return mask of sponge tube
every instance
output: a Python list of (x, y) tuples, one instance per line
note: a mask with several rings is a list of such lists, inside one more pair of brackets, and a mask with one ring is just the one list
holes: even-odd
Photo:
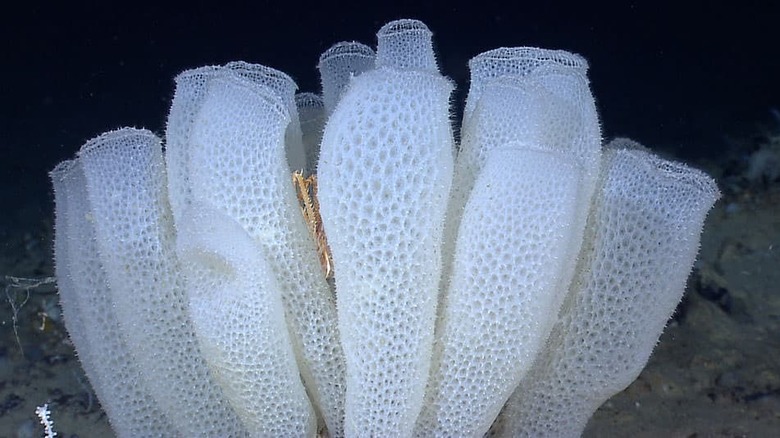
[(169, 207), (166, 201), (165, 178), (160, 141), (149, 131), (126, 128), (104, 134), (84, 145), (78, 155), (83, 165), (101, 262), (106, 270), (111, 296), (122, 331), (150, 391), (167, 417), (185, 435), (241, 435), (245, 433), (240, 421), (227, 403), (201, 355), (189, 317), (183, 289), (184, 283), (175, 254), (173, 228)]
[(339, 325), (347, 366), (346, 435), (376, 436), (409, 436), (420, 409), (430, 364), (441, 263), (442, 230), (453, 165), (453, 143), (448, 117), (448, 98), (453, 86), (443, 77), (426, 72), (380, 68), (355, 78), (330, 119), (324, 133), (318, 173), (320, 210), (332, 252), (338, 296)]
[(310, 437), (316, 433), (316, 418), (300, 378), (284, 316), (284, 310), (279, 287), (261, 249), (247, 234), (241, 226), (225, 214), (210, 206), (195, 204), (178, 228), (177, 248), (183, 271), (187, 279), (190, 314), (200, 342), (202, 353), (234, 409), (254, 436), (291, 436)]
[(615, 140), (605, 154), (600, 184), (594, 204), (577, 274), (561, 311), (560, 321), (525, 383), (518, 388), (504, 411), (503, 436), (549, 436), (554, 437), (579, 436), (591, 416), (601, 404), (635, 380), (646, 363), (667, 321), (683, 294), (687, 277), (695, 259), (705, 216), (719, 196), (714, 181), (703, 173), (680, 164), (663, 160), (622, 140)]
[(211, 206), (239, 224), (253, 241), (262, 249), (281, 292), (288, 326), (301, 373), (312, 400), (334, 435), (339, 435), (342, 429), (345, 386), (344, 358), (339, 342), (334, 299), (321, 272), (315, 245), (300, 212), (285, 155), (285, 137), (291, 117), (283, 100), (269, 87), (225, 69), (217, 73), (210, 81), (186, 147), (190, 172), (187, 185), (193, 204)]
[(578, 189), (583, 177), (583, 171), (572, 157), (555, 149), (514, 145), (491, 150), (466, 207), (458, 236), (450, 288), (445, 299), (441, 325), (437, 329), (438, 342), (425, 405), (415, 431), (415, 436), (481, 436), (485, 434), (501, 408), (528, 370), (551, 330), (571, 277), (563, 274), (576, 253), (570, 251), (580, 243), (577, 221)]
[(99, 256), (96, 239), (94, 221), (90, 220), (91, 214), (87, 193), (85, 176), (79, 160), (70, 160), (59, 164), (51, 173), (56, 202), (55, 237), (55, 253), (57, 280), (64, 321), (71, 339), (78, 350), (78, 357), (88, 375), (102, 406), (108, 414), (113, 430), (121, 437), (146, 436), (177, 436), (176, 430), (164, 415), (151, 396), (123, 336), (110, 294), (106, 292), (110, 288), (105, 270)]

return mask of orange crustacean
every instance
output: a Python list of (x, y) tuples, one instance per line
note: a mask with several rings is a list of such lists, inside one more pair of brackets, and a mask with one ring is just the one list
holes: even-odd
[(292, 179), (304, 218), (310, 233), (313, 237), (315, 241), (319, 258), (326, 280), (330, 280), (333, 276), (333, 263), (319, 211), (319, 205), (317, 197), (317, 180), (314, 174), (304, 177), (303, 171), (299, 170), (292, 173)]

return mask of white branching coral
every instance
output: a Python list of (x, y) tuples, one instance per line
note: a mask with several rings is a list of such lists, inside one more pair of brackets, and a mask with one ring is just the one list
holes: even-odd
[(57, 432), (54, 431), (54, 423), (50, 416), (51, 414), (47, 403), (40, 406), (36, 407), (35, 413), (38, 417), (40, 422), (44, 427), (44, 433), (45, 438), (53, 438), (57, 436)]

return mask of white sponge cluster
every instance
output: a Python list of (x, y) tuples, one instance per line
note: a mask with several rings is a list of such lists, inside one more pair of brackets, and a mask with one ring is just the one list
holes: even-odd
[(701, 172), (659, 158), (629, 140), (617, 139), (604, 149), (584, 58), (567, 52), (532, 48), (500, 48), (478, 55), (470, 62), (472, 78), (458, 145), (454, 143), (449, 100), (454, 85), (438, 71), (430, 30), (418, 20), (397, 20), (379, 29), (377, 52), (359, 43), (339, 43), (321, 56), (322, 95), (298, 94), (292, 78), (272, 68), (240, 62), (189, 70), (178, 76), (164, 143), (148, 131), (126, 128), (104, 134), (84, 144), (76, 159), (62, 163), (51, 172), (56, 202), (55, 259), (66, 325), (88, 374), (118, 436), (143, 436), (577, 436), (600, 403), (629, 384), (641, 370), (681, 294), (695, 257), (704, 217), (719, 195), (713, 181)]
[[(292, 344), (307, 389), (331, 430), (341, 430), (344, 401), (344, 363), (337, 332), (335, 303), (321, 272), (314, 243), (301, 216), (288, 165), (290, 119), (298, 115), (290, 113), (285, 102), (291, 101), (293, 88), (285, 75), (265, 67), (244, 67), (237, 75), (233, 64), (212, 71), (202, 96), (196, 100), (189, 74), (183, 77), (175, 99), (193, 102), (199, 107), (188, 131), (169, 122), (169, 137), (180, 140), (186, 154), (172, 156), (170, 162), (181, 157), (186, 163), (177, 165), (190, 171), (185, 185), (189, 199), (181, 203), (190, 207), (190, 214), (198, 213), (205, 206), (212, 207), (240, 225), (249, 237), (262, 249), (263, 257), (268, 263), (284, 307)], [(265, 319), (250, 320), (260, 328)], [(215, 308), (209, 318), (217, 318), (219, 310)], [(199, 283), (190, 279), (190, 288), (195, 289)], [(176, 226), (185, 221), (185, 213)]]

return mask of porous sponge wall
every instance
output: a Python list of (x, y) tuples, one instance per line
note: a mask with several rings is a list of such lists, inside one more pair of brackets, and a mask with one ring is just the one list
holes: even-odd
[(578, 436), (588, 419), (604, 401), (630, 384), (644, 367), (663, 328), (679, 300), (698, 248), (698, 240), (705, 216), (719, 195), (713, 181), (702, 173), (679, 164), (666, 161), (616, 140), (606, 154), (600, 187), (591, 217), (578, 274), (561, 312), (561, 321), (552, 334), (546, 350), (508, 404), (504, 415), (506, 436)]
[(186, 215), (186, 220), (179, 224), (178, 252), (184, 274), (188, 277), (190, 314), (200, 341), (201, 349), (215, 378), (219, 382), (232, 406), (253, 436), (313, 436), (316, 431), (316, 419), (299, 374), (292, 343), (286, 325), (280, 290), (262, 249), (237, 222), (225, 214), (208, 205), (197, 205), (196, 209)]
[[(95, 222), (100, 258), (108, 274), (109, 290), (122, 330), (152, 394), (165, 414), (178, 428), (188, 434), (244, 435), (244, 428), (225, 400), (219, 387), (212, 378), (199, 350), (192, 325), (187, 314), (184, 285), (175, 256), (172, 222), (164, 186), (165, 179), (160, 141), (151, 132), (127, 128), (104, 134), (84, 145), (78, 155), (86, 176), (92, 218)], [(179, 414), (183, 404), (199, 414), (194, 418), (184, 418)], [(139, 331), (138, 326), (153, 329)]]
[(177, 436), (173, 427), (165, 417), (150, 394), (137, 366), (123, 337), (110, 296), (106, 291), (110, 288), (104, 268), (100, 260), (93, 221), (84, 220), (90, 213), (85, 176), (79, 160), (71, 160), (59, 164), (50, 174), (55, 191), (56, 213), (55, 257), (59, 291), (64, 321), (71, 339), (78, 351), (78, 357), (88, 375), (102, 406), (108, 414), (113, 429), (119, 436)]
[(435, 74), (439, 73), (433, 49), (432, 33), (426, 25), (419, 20), (407, 19), (402, 19), (386, 23), (377, 33), (377, 44), (376, 67), (391, 67), (403, 70), (428, 71)]
[(588, 71), (588, 62), (579, 55), (560, 50), (553, 50), (529, 47), (502, 47), (481, 53), (470, 60), (469, 65), (471, 76), (469, 91), (464, 111), (464, 125), (466, 125), (481, 97), (485, 86), (493, 79), (503, 76), (522, 77), (531, 74), (541, 66), (553, 64), (569, 69), (579, 71), (583, 76)]
[(372, 70), (375, 65), (375, 55), (374, 50), (363, 44), (356, 42), (342, 42), (334, 45), (322, 54), (319, 59), (318, 68), (320, 72), (322, 93), (326, 113), (328, 117), (334, 110), (352, 78), (366, 71)]
[(309, 393), (325, 420), (331, 433), (337, 433), (342, 429), (344, 397), (344, 362), (337, 329), (335, 304), (320, 270), (315, 246), (301, 215), (285, 158), (286, 127), (290, 119), (279, 93), (284, 92), (238, 76), (228, 68), (215, 73), (207, 83), (208, 90), (202, 98), (194, 126), (186, 144), (190, 175), (185, 184), (193, 203), (213, 206), (241, 225), (246, 232), (262, 249), (280, 289), (298, 363)]
[(333, 255), (336, 282), (340, 328), (347, 364), (347, 432), (366, 435), (409, 434), (420, 407), (429, 365), (441, 262), (440, 247), (444, 213), (452, 169), (453, 146), (448, 117), (448, 100), (452, 87), (446, 79), (432, 73), (381, 68), (355, 78), (329, 121), (323, 138), (318, 177), (321, 214)]
[(438, 342), (424, 408), (415, 431), (415, 436), (477, 436), (485, 434), (504, 403), (525, 374), (550, 331), (569, 281), (561, 276), (562, 266), (568, 264), (570, 248), (577, 243), (577, 234), (572, 224), (582, 172), (571, 158), (562, 153), (545, 148), (514, 145), (492, 150), (469, 198), (459, 232), (451, 285), (444, 303), (442, 324), (437, 329)]
[[(515, 142), (544, 146), (572, 157), (584, 173), (577, 198), (578, 204), (574, 226), (581, 234), (584, 227), (598, 171), (601, 152), (600, 130), (594, 100), (590, 92), (586, 75), (587, 63), (580, 57), (571, 53), (525, 47), (496, 49), (477, 55), (471, 62), (471, 83), (463, 124), (463, 137), (456, 163), (452, 195), (449, 204), (445, 232), (443, 290), (447, 285), (454, 245), (461, 215), (475, 180), (482, 170), (487, 156), (493, 149)], [(564, 270), (563, 276), (570, 278), (574, 268), (573, 260)], [(571, 251), (576, 252), (579, 247), (572, 247)]]

